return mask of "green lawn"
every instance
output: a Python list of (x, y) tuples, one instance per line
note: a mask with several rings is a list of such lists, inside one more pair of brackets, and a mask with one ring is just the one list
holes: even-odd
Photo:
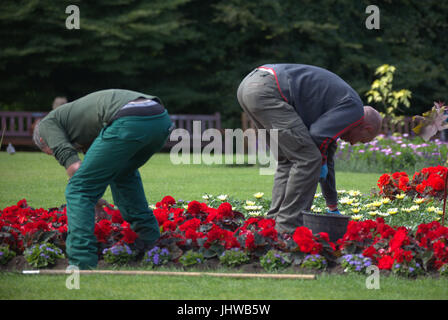
[[(24, 275), (13, 273), (0, 273), (0, 299), (209, 299), (395, 299), (448, 299), (448, 279), (439, 279), (424, 277), (413, 280), (391, 276), (380, 276), (380, 290), (368, 290), (365, 284), (367, 275), (332, 275), (324, 274), (313, 280), (240, 279), (201, 277), (143, 276), (81, 275), (80, 290), (68, 290), (65, 286), (66, 276), (32, 275)], [(140, 170), (149, 203), (154, 203), (166, 195), (185, 200), (200, 200), (203, 193), (216, 194), (224, 194), (241, 199), (249, 199), (257, 192), (264, 192), (266, 197), (270, 198), (273, 176), (259, 175), (258, 167), (254, 166), (194, 165), (172, 165), (168, 154), (158, 154)], [(31, 206), (46, 208), (58, 206), (65, 203), (64, 191), (67, 180), (64, 169), (51, 157), (41, 153), (33, 153), (19, 152), (13, 156), (0, 151), (0, 209), (13, 204), (25, 197)], [(375, 186), (380, 173), (359, 173), (337, 172), (337, 189), (356, 190), (367, 193)], [(106, 200), (113, 202), (109, 189), (105, 195)]]
[[(171, 165), (169, 154), (165, 153), (156, 155), (140, 169), (146, 194), (149, 202), (154, 203), (161, 200), (164, 195), (172, 195), (175, 199), (192, 200), (200, 200), (204, 193), (217, 195), (224, 194), (240, 199), (252, 198), (254, 193), (263, 192), (270, 199), (274, 175), (260, 175), (258, 166), (194, 165)], [(46, 208), (59, 206), (65, 203), (64, 191), (68, 179), (63, 168), (52, 157), (42, 153), (22, 152), (10, 155), (5, 152), (0, 152), (0, 170), (1, 174), (0, 193), (0, 209), (13, 204), (23, 198), (27, 198), (29, 206)], [(337, 172), (337, 189), (353, 189), (368, 193), (372, 187), (375, 187), (380, 173), (359, 173)], [(105, 200), (112, 201), (109, 188), (105, 195)]]

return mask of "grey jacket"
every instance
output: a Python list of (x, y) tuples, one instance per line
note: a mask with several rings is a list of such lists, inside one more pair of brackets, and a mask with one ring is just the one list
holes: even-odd
[(258, 67), (272, 73), (276, 80), (278, 88), (283, 99), (294, 107), (308, 129), (312, 138), (321, 152), (323, 163), (327, 163), (329, 171), (326, 181), (321, 181), (321, 188), (328, 204), (337, 204), (337, 195), (335, 187), (333, 156), (337, 147), (336, 142), (337, 138), (345, 132), (360, 123), (364, 116), (363, 103), (356, 91), (337, 75), (329, 71), (319, 67), (301, 64), (268, 64)]

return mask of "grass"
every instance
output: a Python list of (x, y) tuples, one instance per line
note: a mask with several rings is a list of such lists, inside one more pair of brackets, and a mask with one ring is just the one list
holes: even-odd
[[(271, 300), (280, 299), (448, 299), (448, 279), (424, 277), (412, 280), (393, 276), (380, 276), (380, 290), (366, 290), (366, 275), (334, 275), (322, 274), (315, 280), (240, 279), (201, 277), (144, 276), (82, 275), (80, 281), (81, 290), (69, 290), (65, 288), (66, 276), (33, 275), (23, 275), (15, 273), (0, 273), (0, 299), (163, 299), (174, 300), (191, 299), (195, 300), (210, 299), (226, 300), (263, 299)], [(201, 200), (203, 193), (216, 194), (224, 194), (241, 199), (251, 199), (256, 192), (264, 192), (266, 197), (270, 197), (274, 177), (259, 175), (257, 166), (191, 165), (172, 165), (168, 154), (157, 154), (140, 170), (149, 203), (154, 203), (169, 194), (177, 199), (192, 200)], [(19, 200), (26, 197), (30, 206), (46, 208), (55, 207), (65, 203), (64, 192), (67, 179), (64, 169), (52, 158), (42, 153), (22, 152), (11, 155), (0, 151), (0, 172), (2, 172), (0, 187), (0, 209), (14, 204)], [(367, 194), (375, 185), (380, 173), (362, 173), (336, 172), (338, 189), (357, 190)], [(108, 189), (104, 199), (114, 202)]]
[(160, 276), (96, 275), (80, 275), (80, 290), (68, 290), (65, 286), (67, 277), (57, 275), (24, 275), (9, 273), (0, 275), (0, 299), (126, 299), (197, 300), (254, 300), (258, 299), (269, 300), (325, 299), (428, 299), (448, 299), (448, 281), (431, 278), (421, 278), (414, 280), (410, 280), (393, 276), (380, 277), (380, 286), (378, 290), (366, 288), (366, 275), (335, 275), (323, 274), (315, 280), (257, 279), (234, 279), (210, 277)]
[[(169, 154), (165, 153), (156, 155), (140, 169), (146, 195), (150, 204), (161, 200), (164, 195), (172, 195), (175, 199), (194, 200), (200, 200), (204, 193), (217, 195), (224, 194), (240, 199), (252, 198), (254, 193), (263, 192), (269, 198), (271, 194), (273, 181), (273, 175), (260, 175), (258, 166), (193, 165), (171, 165)], [(13, 204), (26, 197), (30, 206), (46, 208), (57, 207), (65, 203), (64, 191), (68, 179), (63, 168), (51, 157), (43, 153), (21, 152), (11, 155), (0, 151), (0, 172), (2, 172), (2, 182), (0, 186), (0, 209)], [(336, 176), (338, 189), (355, 189), (367, 194), (375, 185), (380, 175), (380, 173), (361, 173), (337, 172)], [(105, 194), (104, 199), (113, 202), (109, 188)]]

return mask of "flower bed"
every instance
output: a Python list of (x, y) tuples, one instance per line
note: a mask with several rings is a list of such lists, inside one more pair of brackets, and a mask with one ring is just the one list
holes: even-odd
[(345, 141), (340, 141), (335, 158), (337, 159), (336, 164), (338, 170), (363, 171), (373, 172), (400, 171), (412, 171), (419, 170), (424, 167), (435, 166), (444, 162), (447, 157), (448, 151), (448, 144), (438, 139), (431, 141), (425, 141), (419, 137), (411, 137), (407, 134), (395, 134), (391, 136), (379, 135), (371, 142), (364, 144), (351, 145)]
[[(258, 194), (253, 200), (235, 202), (227, 196), (216, 197), (206, 196), (204, 202), (194, 201), (188, 202), (178, 201), (167, 195), (152, 208), (161, 230), (161, 236), (154, 251), (147, 253), (144, 258), (147, 267), (154, 268), (170, 260), (182, 263), (186, 266), (196, 265), (212, 259), (221, 261), (222, 265), (238, 265), (257, 260), (267, 271), (279, 270), (289, 266), (312, 268), (321, 270), (339, 266), (349, 272), (363, 272), (364, 268), (348, 267), (352, 261), (366, 259), (383, 270), (389, 270), (398, 274), (412, 276), (427, 272), (440, 270), (445, 272), (448, 261), (448, 229), (433, 219), (438, 217), (437, 212), (425, 213), (419, 206), (418, 217), (424, 216), (427, 222), (422, 222), (414, 227), (386, 223), (386, 219), (398, 216), (388, 210), (390, 216), (382, 217), (378, 214), (375, 220), (364, 220), (355, 218), (359, 213), (351, 212), (353, 220), (349, 222), (347, 231), (343, 238), (334, 243), (330, 242), (327, 233), (314, 234), (305, 227), (298, 227), (292, 235), (277, 234), (274, 220), (265, 218), (262, 213), (270, 203)], [(66, 208), (34, 209), (28, 206), (25, 199), (0, 211), (0, 257), (7, 251), (22, 255), (27, 248), (46, 242), (64, 250), (67, 227)], [(105, 260), (115, 263), (130, 261), (135, 252), (134, 243), (137, 235), (122, 218), (118, 209), (105, 207), (105, 216), (95, 224), (95, 234), (98, 240), (98, 253)], [(376, 201), (355, 191), (347, 192), (351, 198), (341, 197), (342, 205), (357, 209), (363, 202)], [(385, 202), (381, 202), (375, 209), (390, 205), (396, 201), (412, 201), (411, 200), (382, 198)], [(356, 255), (357, 259), (349, 259), (347, 255)], [(355, 201), (359, 206), (352, 206)]]

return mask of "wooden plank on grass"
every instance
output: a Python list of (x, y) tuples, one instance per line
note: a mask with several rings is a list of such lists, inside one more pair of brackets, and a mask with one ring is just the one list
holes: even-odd
[[(223, 277), (238, 278), (260, 278), (283, 279), (315, 279), (315, 275), (311, 274), (274, 274), (238, 273), (225, 273), (203, 272), (196, 272), (158, 271), (136, 270), (79, 270), (79, 274), (97, 274), (120, 275), (136, 275), (181, 276), (189, 276), (193, 277), (202, 276)], [(61, 270), (41, 269), (43, 270), (35, 270), (23, 271), (23, 274), (47, 274), (49, 275), (68, 274), (72, 271)]]

